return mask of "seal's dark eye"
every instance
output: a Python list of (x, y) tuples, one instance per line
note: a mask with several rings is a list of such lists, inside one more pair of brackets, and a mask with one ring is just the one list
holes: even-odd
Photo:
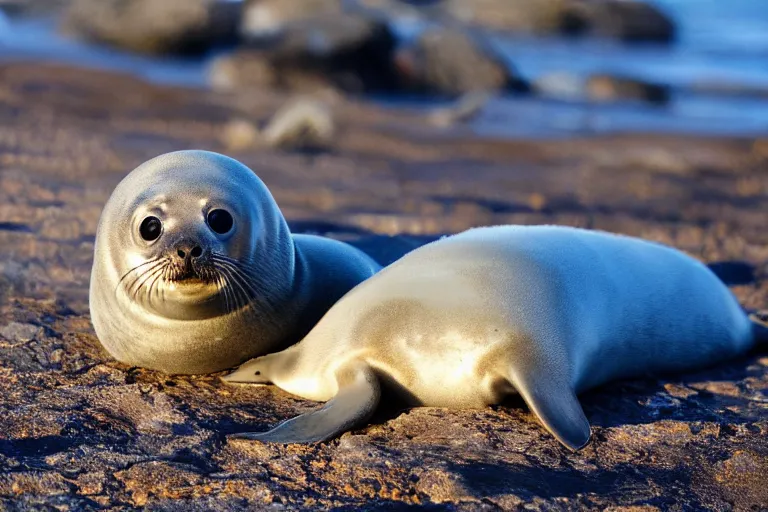
[(216, 209), (209, 212), (207, 219), (209, 225), (213, 231), (219, 234), (226, 234), (232, 229), (233, 223), (233, 218), (230, 213), (222, 209)]
[(157, 239), (160, 235), (162, 230), (162, 223), (158, 218), (153, 216), (149, 216), (143, 220), (140, 226), (139, 231), (142, 238), (146, 241), (153, 241)]

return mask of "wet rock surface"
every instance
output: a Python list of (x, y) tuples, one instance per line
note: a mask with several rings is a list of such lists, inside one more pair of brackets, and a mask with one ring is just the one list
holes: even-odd
[[(287, 101), (277, 93), (218, 94), (148, 85), (127, 76), (55, 66), (17, 64), (0, 66), (0, 436), (0, 507), (11, 510), (96, 510), (103, 509), (200, 510), (285, 509), (398, 510), (421, 504), (429, 510), (759, 510), (768, 504), (764, 476), (768, 470), (768, 354), (763, 350), (700, 372), (613, 383), (581, 397), (593, 430), (593, 442), (578, 454), (560, 448), (519, 400), (476, 412), (425, 408), (382, 412), (368, 426), (315, 446), (274, 446), (226, 438), (228, 433), (262, 429), (316, 406), (270, 387), (223, 386), (216, 376), (176, 377), (119, 365), (101, 349), (88, 319), (87, 290), (95, 230), (100, 210), (116, 183), (134, 166), (160, 153), (187, 147), (226, 151), (219, 134), (234, 119), (263, 119)], [(227, 152), (253, 168), (269, 186), (295, 231), (325, 234), (354, 243), (385, 263), (442, 234), (494, 223), (559, 223), (621, 232), (671, 244), (707, 262), (722, 262), (719, 271), (733, 278), (735, 292), (746, 307), (764, 308), (768, 297), (766, 211), (768, 204), (768, 142), (761, 140), (634, 135), (549, 141), (480, 140), (461, 129), (436, 129), (418, 115), (343, 100), (332, 108), (339, 127), (332, 151), (302, 152), (247, 147)]]
[(241, 8), (239, 3), (216, 0), (164, 0), (160, 2), (149, 0), (73, 0), (65, 12), (61, 24), (62, 32), (84, 40), (110, 45), (140, 53), (157, 54), (201, 54), (217, 46), (233, 44), (237, 39)]
[(394, 60), (402, 80), (402, 88), (418, 93), (454, 97), (463, 94), (478, 91), (489, 91), (528, 92), (528, 86), (525, 80), (516, 74), (502, 57), (494, 53), (490, 47), (481, 40), (477, 41), (464, 31), (445, 29), (428, 29), (421, 34), (410, 44), (398, 50)]
[(577, 99), (597, 103), (642, 102), (658, 106), (665, 106), (670, 102), (672, 95), (672, 88), (663, 84), (651, 82), (628, 76), (598, 73), (583, 77), (569, 73), (555, 72), (542, 75), (534, 81), (531, 88), (538, 96), (568, 100), (573, 100)]
[[(159, 56), (216, 57), (209, 67), (208, 83), (218, 90), (266, 88), (304, 92), (329, 89), (356, 94), (424, 94), (454, 96), (479, 90), (510, 93), (529, 91), (528, 81), (537, 77), (524, 77), (499, 46), (499, 36), (549, 37), (566, 41), (572, 36), (618, 39), (627, 42), (667, 42), (675, 38), (675, 24), (651, 4), (630, 0), (450, 0), (423, 2), (405, 2), (398, 0), (258, 0), (239, 2), (224, 0), (55, 0), (42, 1), (0, 0), (2, 11), (55, 18), (61, 33), (76, 39), (129, 52)], [(666, 87), (625, 77), (607, 77), (599, 91), (611, 90), (611, 98), (629, 98), (665, 103)], [(638, 82), (639, 89), (627, 81)]]
[(392, 58), (396, 42), (395, 36), (386, 23), (355, 15), (338, 14), (334, 15), (321, 15), (288, 23), (275, 35), (218, 58), (210, 68), (209, 81), (214, 87), (220, 90), (268, 87), (284, 90), (311, 91), (333, 88), (350, 93), (393, 91), (399, 88)]
[(506, 31), (577, 36), (589, 35), (631, 42), (646, 42), (667, 43), (675, 39), (676, 24), (663, 12), (650, 3), (632, 0), (444, 0), (445, 11), (457, 19), (480, 26)]
[(623, 100), (636, 100), (661, 105), (668, 103), (670, 99), (670, 88), (661, 84), (647, 82), (630, 77), (596, 74), (589, 77), (586, 82), (586, 91), (589, 98), (594, 101), (605, 102), (613, 102)]

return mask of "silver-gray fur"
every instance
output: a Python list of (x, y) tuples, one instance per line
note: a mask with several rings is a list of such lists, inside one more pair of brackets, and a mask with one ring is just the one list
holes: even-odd
[[(248, 167), (226, 156), (204, 151), (178, 151), (153, 158), (132, 171), (117, 186), (103, 209), (97, 231), (90, 289), (91, 317), (99, 340), (112, 356), (125, 363), (171, 373), (192, 374), (207, 373), (230, 368), (258, 355), (282, 349), (302, 338), (342, 295), (381, 268), (369, 256), (346, 244), (318, 236), (293, 235), (266, 185)], [(220, 234), (212, 228), (210, 213), (222, 209), (232, 218), (231, 227), (225, 214), (219, 214)], [(145, 240), (141, 227), (152, 216), (160, 223), (145, 228), (157, 239)]]
[(270, 382), (291, 393), (311, 400), (328, 401), (322, 409), (294, 418), (265, 433), (242, 433), (235, 437), (277, 442), (309, 442), (329, 439), (365, 421), (378, 405), (381, 387), (411, 405), (475, 408), (498, 403), (509, 393), (519, 393), (548, 430), (565, 446), (578, 450), (590, 440), (590, 428), (576, 394), (612, 380), (650, 373), (681, 371), (707, 366), (747, 351), (755, 342), (752, 323), (728, 288), (702, 263), (670, 247), (626, 236), (558, 226), (502, 226), (475, 229), (420, 247), (351, 291), (335, 305), (298, 345), (248, 362), (223, 379), (229, 382)]

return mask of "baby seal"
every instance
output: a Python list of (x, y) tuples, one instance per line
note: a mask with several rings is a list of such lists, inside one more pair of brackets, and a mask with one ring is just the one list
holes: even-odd
[(99, 341), (114, 358), (125, 363), (176, 374), (202, 374), (230, 368), (260, 354), (280, 350), (302, 338), (340, 297), (381, 268), (370, 257), (347, 244), (318, 236), (293, 235), (266, 185), (248, 168), (232, 158), (205, 151), (181, 151), (161, 155), (137, 167), (117, 185), (102, 212), (97, 231), (90, 287), (90, 313)]
[(576, 394), (612, 380), (652, 373), (678, 371), (704, 367), (748, 351), (762, 327), (748, 317), (728, 288), (703, 264), (677, 250), (637, 238), (560, 226), (502, 226), (478, 228), (430, 243), (410, 253), (361, 284), (336, 303), (301, 342), (285, 350), (249, 361), (223, 379), (229, 382), (272, 383), (293, 394), (312, 400), (328, 401), (321, 409), (287, 420), (266, 433), (238, 433), (235, 437), (282, 443), (304, 443), (327, 440), (366, 421), (378, 405), (382, 389), (409, 405), (476, 408), (499, 403), (506, 395), (518, 392), (554, 438), (575, 451), (590, 441), (590, 427)]

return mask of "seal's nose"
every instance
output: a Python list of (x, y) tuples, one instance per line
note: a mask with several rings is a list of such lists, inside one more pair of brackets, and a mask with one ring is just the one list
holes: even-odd
[(182, 240), (176, 244), (176, 254), (178, 258), (186, 263), (198, 258), (203, 255), (203, 250), (197, 243), (186, 240)]

